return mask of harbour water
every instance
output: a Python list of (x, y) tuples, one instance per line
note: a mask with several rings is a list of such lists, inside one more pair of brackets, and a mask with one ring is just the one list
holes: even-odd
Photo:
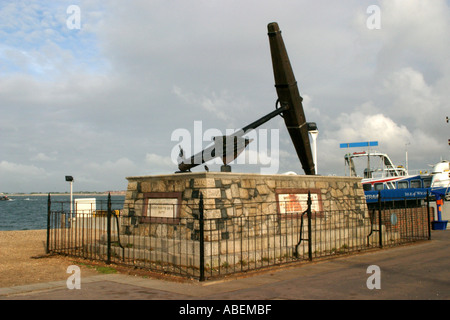
[[(9, 196), (10, 200), (6, 201), (0, 201), (0, 231), (21, 230), (30, 230), (47, 229), (47, 219), (48, 195), (38, 195), (36, 196)], [(95, 198), (98, 204), (97, 207), (102, 206), (106, 207), (107, 199), (107, 195), (98, 195), (74, 195), (72, 199), (89, 198)], [(68, 206), (70, 202), (70, 195), (51, 195), (52, 206), (58, 205), (60, 203)], [(111, 198), (115, 205), (124, 201), (125, 196), (121, 195), (112, 195)]]

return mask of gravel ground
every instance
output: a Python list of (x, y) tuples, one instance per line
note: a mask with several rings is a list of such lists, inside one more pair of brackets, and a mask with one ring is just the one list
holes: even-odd
[(48, 256), (45, 254), (46, 240), (46, 230), (27, 230), (23, 231), (0, 231), (0, 288), (39, 283), (44, 282), (66, 280), (71, 275), (67, 273), (68, 266), (76, 264), (80, 267), (82, 276), (96, 275), (99, 274), (95, 269), (79, 264), (70, 258), (61, 256)]

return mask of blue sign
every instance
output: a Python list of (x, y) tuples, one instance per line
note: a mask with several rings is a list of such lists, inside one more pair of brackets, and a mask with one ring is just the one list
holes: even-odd
[(423, 188), (407, 188), (403, 189), (386, 189), (378, 191), (373, 190), (369, 191), (365, 191), (366, 203), (376, 203), (378, 200), (379, 193), (382, 201), (394, 201), (407, 200), (422, 199), (426, 199), (427, 195), (427, 190), (429, 189)]
[(377, 146), (378, 146), (378, 141), (370, 141), (368, 142), (364, 142), (346, 143), (342, 143), (340, 144), (340, 148), (345, 148), (360, 147)]

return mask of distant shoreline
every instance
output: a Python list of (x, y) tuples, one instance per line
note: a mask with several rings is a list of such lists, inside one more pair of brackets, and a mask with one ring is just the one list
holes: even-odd
[[(51, 196), (70, 196), (70, 193), (54, 193), (50, 192), (48, 193), (4, 193), (2, 194), (9, 197), (26, 196), (46, 196), (50, 193)], [(95, 192), (89, 193), (87, 192), (73, 193), (73, 196), (87, 196), (104, 195), (108, 195), (109, 193), (113, 196), (114, 195), (125, 195), (127, 191), (113, 191), (109, 192)]]

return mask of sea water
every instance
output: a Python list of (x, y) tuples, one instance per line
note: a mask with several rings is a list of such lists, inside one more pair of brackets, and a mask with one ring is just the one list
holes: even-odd
[[(9, 196), (10, 200), (6, 201), (0, 201), (0, 231), (17, 230), (30, 230), (47, 229), (48, 198), (47, 194), (37, 196)], [(51, 195), (52, 208), (64, 205), (65, 210), (69, 209), (70, 203), (70, 195)], [(95, 198), (97, 203), (97, 209), (103, 208), (107, 208), (107, 195), (92, 195), (82, 196), (74, 195), (72, 199), (87, 198)], [(123, 195), (112, 195), (111, 199), (115, 207), (125, 200)]]

